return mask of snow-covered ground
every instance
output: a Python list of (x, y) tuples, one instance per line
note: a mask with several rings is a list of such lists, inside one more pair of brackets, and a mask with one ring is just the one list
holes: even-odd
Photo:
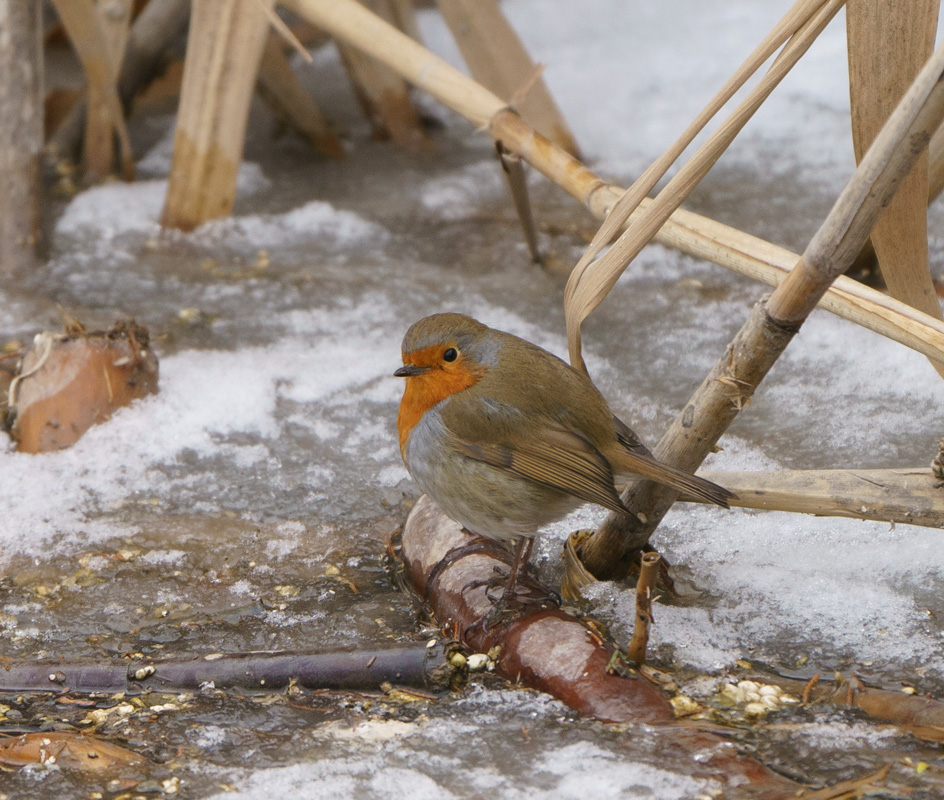
[[(114, 619), (177, 604), (196, 596), (241, 609), (232, 629), (209, 627), (192, 647), (379, 645), (410, 630), (411, 608), (380, 567), (384, 536), (402, 519), (401, 498), (414, 492), (394, 444), (400, 337), (413, 320), (437, 310), (460, 310), (565, 354), (561, 276), (530, 265), (489, 139), (429, 99), (420, 101), (446, 122), (433, 155), (409, 156), (370, 138), (354, 110), (332, 47), (298, 68), (330, 116), (346, 118), (350, 136), (347, 162), (326, 165), (290, 136), (276, 139), (267, 110), (255, 107), (235, 216), (185, 235), (158, 229), (172, 135), (168, 116), (137, 120), (141, 182), (107, 185), (76, 195), (56, 223), (51, 261), (24, 286), (0, 286), (0, 339), (24, 338), (57, 324), (56, 303), (96, 325), (128, 313), (150, 327), (160, 359), (161, 393), (123, 410), (67, 451), (36, 456), (0, 451), (0, 580), (0, 655), (85, 655), (91, 635), (141, 647)], [(689, 600), (657, 608), (654, 645), (667, 664), (721, 676), (743, 658), (792, 672), (848, 668), (944, 696), (944, 545), (937, 530), (847, 520), (678, 506), (653, 539), (675, 565)], [(348, 797), (383, 792), (392, 797), (582, 797), (595, 790), (608, 796), (686, 798), (714, 788), (660, 762), (648, 733), (626, 734), (578, 719), (556, 702), (526, 692), (480, 688), (405, 721), (355, 708), (331, 724), (273, 708), (255, 730), (223, 707), (187, 720), (189, 796), (246, 797)], [(786, 3), (587, 0), (507, 0), (505, 9), (544, 73), (592, 168), (625, 186), (670, 143), (786, 8)], [(824, 312), (815, 313), (710, 460), (711, 469), (893, 467), (929, 464), (940, 436), (941, 380), (923, 357)], [(764, 288), (710, 265), (653, 245), (642, 253), (584, 329), (588, 366), (617, 413), (652, 443), (721, 353)], [(840, 15), (762, 109), (687, 206), (796, 250), (804, 247), (852, 170), (843, 21)], [(793, 720), (814, 755), (861, 753), (861, 760), (811, 775), (823, 779), (894, 757), (910, 745), (901, 737), (834, 716)], [(532, 180), (542, 247), (568, 266), (575, 263), (595, 223), (556, 188)], [(56, 606), (29, 591), (66, 573), (82, 555), (128, 547), (147, 565), (121, 593), (109, 589), (117, 575), (102, 559), (93, 588), (61, 587)], [(159, 535), (154, 512), (190, 519), (229, 516), (242, 526), (220, 537)], [(537, 564), (549, 581), (558, 576), (560, 543), (570, 530), (598, 522), (597, 510), (585, 509), (546, 532)], [(597, 611), (625, 635), (633, 618), (633, 596), (616, 585), (596, 588)], [(420, 21), (428, 46), (458, 65), (458, 54), (437, 14), (424, 10)], [(289, 583), (305, 587), (297, 601), (261, 612), (246, 603)], [(939, 203), (930, 212), (932, 266), (940, 271), (944, 249)], [(356, 577), (360, 593), (328, 590), (327, 562)], [(46, 797), (53, 777), (34, 772), (16, 790)], [(188, 634), (174, 639), (173, 653), (188, 652)]]

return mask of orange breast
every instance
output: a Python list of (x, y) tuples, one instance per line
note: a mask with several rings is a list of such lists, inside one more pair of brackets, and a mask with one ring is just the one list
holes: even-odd
[(458, 364), (452, 369), (433, 368), (431, 372), (406, 378), (405, 390), (399, 409), (397, 424), (401, 455), (405, 460), (405, 452), (410, 433), (426, 412), (438, 403), (454, 394), (470, 387), (478, 381), (485, 370), (474, 372), (462, 364)]

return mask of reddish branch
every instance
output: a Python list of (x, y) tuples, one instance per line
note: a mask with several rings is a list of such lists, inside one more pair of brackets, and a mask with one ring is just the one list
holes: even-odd
[(420, 596), (426, 599), (439, 624), (478, 653), (500, 646), (496, 672), (509, 680), (551, 694), (584, 715), (610, 722), (673, 726), (668, 750), (699, 777), (710, 778), (739, 789), (739, 796), (756, 796), (771, 800), (796, 796), (798, 785), (774, 773), (754, 760), (738, 755), (733, 745), (713, 734), (676, 724), (671, 707), (661, 690), (633, 670), (612, 668), (617, 650), (578, 620), (555, 606), (548, 592), (523, 575), (519, 580), (530, 592), (523, 613), (486, 627), (483, 620), (493, 609), (487, 585), (496, 577), (496, 570), (507, 572), (511, 554), (495, 542), (473, 536), (448, 519), (430, 499), (424, 496), (417, 503), (406, 522), (402, 539), (402, 554), (408, 579)]

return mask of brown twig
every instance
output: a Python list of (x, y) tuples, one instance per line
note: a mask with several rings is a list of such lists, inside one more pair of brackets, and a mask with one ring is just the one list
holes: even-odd
[(640, 570), (636, 588), (636, 613), (633, 633), (627, 649), (627, 654), (630, 661), (642, 664), (646, 662), (646, 651), (648, 643), (650, 626), (653, 620), (651, 609), (654, 590), (658, 581), (661, 562), (661, 556), (655, 552), (648, 552), (641, 555)]

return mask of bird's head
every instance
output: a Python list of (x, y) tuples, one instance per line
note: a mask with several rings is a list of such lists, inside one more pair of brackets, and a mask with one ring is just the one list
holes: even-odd
[(454, 313), (444, 313), (426, 317), (416, 322), (405, 334), (402, 345), (403, 366), (395, 371), (393, 375), (407, 379), (398, 419), (398, 426), (402, 450), (411, 430), (427, 411), (442, 401), (478, 383), (491, 367), (497, 363), (501, 343), (494, 331), (470, 317)]

